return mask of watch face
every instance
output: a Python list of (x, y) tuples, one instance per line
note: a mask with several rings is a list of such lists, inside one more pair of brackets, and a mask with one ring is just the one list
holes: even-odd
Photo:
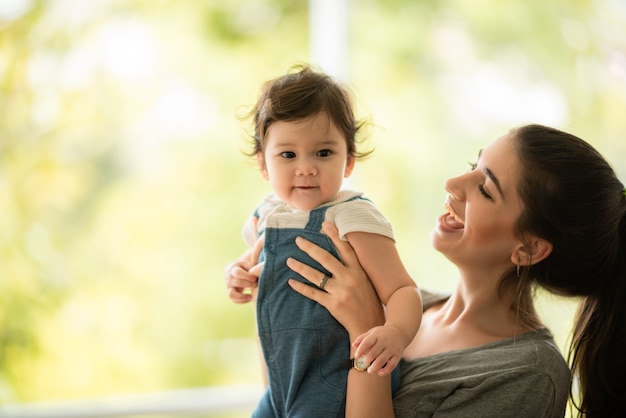
[(367, 368), (371, 365), (362, 357), (358, 357), (360, 358), (356, 358), (354, 362), (354, 365), (357, 370), (363, 371), (367, 370)]

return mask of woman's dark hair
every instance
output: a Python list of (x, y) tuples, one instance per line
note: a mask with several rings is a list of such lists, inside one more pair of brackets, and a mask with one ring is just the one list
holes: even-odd
[[(590, 145), (576, 136), (551, 128), (539, 125), (528, 125), (509, 132), (520, 160), (521, 178), (518, 189), (524, 208), (518, 223), (518, 234), (532, 233), (552, 243), (554, 248), (547, 258), (523, 270), (522, 281), (536, 284), (560, 295), (581, 297), (572, 335), (569, 358), (579, 390), (572, 389), (571, 397), (579, 417), (626, 417), (626, 199), (624, 187), (607, 161)], [(531, 286), (524, 286), (525, 295), (518, 297), (522, 300), (528, 299)]]
[(252, 136), (252, 147), (248, 155), (255, 155), (264, 151), (265, 137), (270, 126), (276, 121), (296, 121), (313, 117), (323, 111), (344, 135), (347, 143), (348, 155), (360, 158), (368, 156), (372, 151), (358, 152), (357, 147), (357, 138), (365, 124), (365, 120), (356, 120), (350, 95), (347, 89), (342, 86), (325, 73), (313, 71), (308, 65), (299, 65), (291, 68), (287, 74), (268, 81), (263, 85), (262, 90), (254, 107), (248, 116), (252, 119), (254, 132)]

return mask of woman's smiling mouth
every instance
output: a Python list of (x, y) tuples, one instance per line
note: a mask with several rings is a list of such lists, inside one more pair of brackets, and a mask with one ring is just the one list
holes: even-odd
[(444, 222), (445, 220), (446, 225), (454, 229), (460, 229), (464, 228), (464, 222), (462, 218), (455, 212), (450, 203), (447, 200), (444, 205), (448, 212), (448, 216), (445, 216)]

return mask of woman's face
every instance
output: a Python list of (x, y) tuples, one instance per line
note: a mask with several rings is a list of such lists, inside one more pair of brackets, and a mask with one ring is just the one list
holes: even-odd
[(513, 146), (513, 140), (507, 135), (494, 141), (481, 151), (477, 160), (468, 172), (445, 182), (445, 188), (448, 193), (445, 204), (446, 213), (439, 217), (431, 235), (431, 242), (434, 248), (442, 253), (460, 268), (481, 271), (487, 269), (501, 273), (511, 268), (516, 263), (512, 259), (512, 253), (521, 243), (515, 232), (515, 226), (522, 210), (522, 204), (518, 196), (517, 187), (520, 172), (518, 156)]

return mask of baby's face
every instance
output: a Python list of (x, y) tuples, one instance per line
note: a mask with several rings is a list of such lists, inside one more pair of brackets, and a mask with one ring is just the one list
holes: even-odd
[(263, 155), (258, 153), (259, 166), (263, 177), (269, 181), (274, 192), (281, 200), (293, 207), (302, 210), (310, 210), (333, 200), (340, 189), (344, 178), (351, 174), (354, 164), (354, 156), (348, 156), (346, 138), (325, 113), (320, 113), (308, 119), (287, 122), (283, 121), (274, 122), (267, 131)]

